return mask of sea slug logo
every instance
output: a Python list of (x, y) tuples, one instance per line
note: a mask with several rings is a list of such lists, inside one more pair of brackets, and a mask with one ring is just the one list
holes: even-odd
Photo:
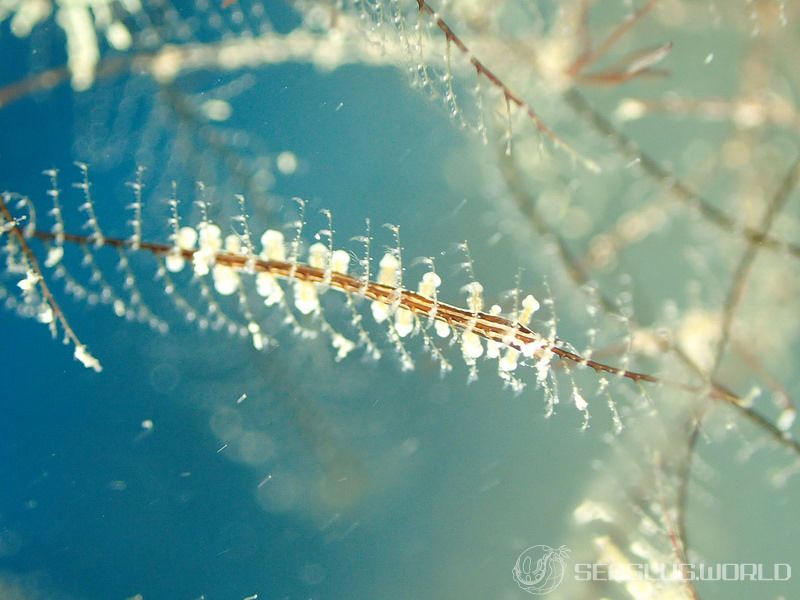
[(555, 548), (544, 545), (536, 545), (526, 549), (520, 554), (512, 571), (514, 579), (521, 588), (532, 595), (544, 595), (556, 589), (562, 583), (566, 569), (566, 560), (569, 556), (570, 550), (565, 546)]

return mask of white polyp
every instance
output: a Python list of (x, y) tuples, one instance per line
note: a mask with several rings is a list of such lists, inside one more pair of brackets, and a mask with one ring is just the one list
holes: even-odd
[(554, 355), (552, 349), (546, 348), (541, 353), (539, 359), (536, 364), (537, 377), (537, 381), (540, 385), (545, 383), (549, 374), (550, 363)]
[(264, 337), (262, 333), (259, 330), (258, 332), (252, 333), (251, 337), (254, 348), (259, 351), (263, 350), (265, 346)]
[(405, 337), (412, 333), (414, 329), (414, 316), (412, 312), (406, 309), (401, 308), (397, 310), (395, 317), (395, 329), (400, 337)]
[(482, 343), (481, 337), (473, 331), (465, 331), (462, 335), (461, 340), (462, 352), (466, 362), (471, 365), (475, 360), (483, 355), (484, 349)]
[(513, 372), (518, 366), (519, 351), (512, 348), (510, 348), (503, 354), (498, 363), (499, 369), (504, 372)]
[(399, 279), (398, 272), (400, 268), (400, 261), (393, 253), (386, 253), (382, 258), (379, 264), (379, 269), (377, 279), (377, 283), (391, 287), (397, 287)]
[(478, 282), (470, 282), (465, 288), (468, 294), (467, 302), (469, 310), (474, 313), (477, 313), (483, 310), (483, 300), (482, 296), (483, 290), (483, 286)]
[(310, 314), (318, 309), (320, 305), (316, 287), (313, 283), (302, 281), (297, 281), (294, 286), (294, 302), (295, 306), (299, 312), (305, 315)]
[(518, 321), (521, 325), (526, 326), (529, 324), (533, 314), (540, 309), (540, 304), (533, 295), (527, 295), (522, 301), (522, 309), (519, 316)]
[(586, 412), (588, 408), (588, 403), (576, 387), (573, 390), (573, 401), (577, 409), (582, 412)]
[(76, 345), (74, 353), (74, 358), (83, 364), (84, 367), (92, 369), (97, 372), (103, 371), (99, 361), (91, 355), (85, 346), (81, 345)]
[(797, 415), (797, 411), (792, 407), (784, 409), (779, 416), (776, 424), (779, 430), (785, 432), (789, 430), (792, 426), (794, 422)]
[(278, 303), (282, 300), (284, 295), (283, 290), (276, 278), (272, 274), (260, 272), (256, 276), (256, 291), (258, 295), (265, 298), (264, 303), (267, 307)]
[(215, 223), (203, 222), (199, 226), (198, 236), (200, 250), (207, 249), (217, 252), (222, 248), (222, 241), (221, 230)]
[(336, 250), (332, 253), (331, 262), (331, 268), (332, 272), (343, 274), (347, 274), (349, 266), (350, 256), (348, 252), (344, 250)]
[(27, 37), (31, 32), (34, 26), (47, 19), (52, 11), (53, 6), (48, 0), (29, 0), (29, 1), (16, 4), (16, 11), (11, 19), (10, 28), (11, 32), (17, 37)]
[(242, 251), (242, 245), (241, 240), (239, 236), (235, 234), (230, 234), (225, 237), (224, 243), (224, 247), (227, 252), (234, 254), (240, 254)]
[[(487, 343), (487, 353), (486, 351), (487, 358), (496, 359), (500, 357), (501, 350), (505, 344), (494, 340), (488, 340)], [(490, 307), (489, 313), (492, 315), (497, 316), (501, 314), (502, 310), (500, 306), (495, 304)]]
[(390, 306), (381, 302), (376, 301), (371, 304), (371, 312), (374, 319), (376, 323), (383, 323), (389, 317), (391, 310)]
[[(390, 287), (396, 287), (400, 281), (399, 272), (401, 265), (399, 259), (392, 252), (387, 252), (381, 259), (377, 276), (377, 283)], [(371, 311), (376, 323), (381, 323), (385, 321), (393, 311), (393, 307), (382, 302), (374, 301), (371, 306)]]
[(221, 295), (230, 295), (236, 292), (239, 286), (240, 279), (237, 271), (229, 266), (217, 264), (213, 268), (212, 275), (213, 277), (215, 290)]
[(204, 276), (208, 274), (216, 259), (216, 254), (222, 247), (221, 229), (213, 223), (201, 222), (198, 229), (199, 249), (193, 254), (193, 264), (195, 273), (199, 276)]
[(181, 254), (175, 253), (171, 253), (166, 256), (165, 262), (167, 270), (171, 272), (176, 273), (182, 271), (185, 265), (185, 261)]
[(546, 343), (542, 340), (538, 340), (533, 342), (526, 344), (522, 347), (522, 353), (526, 358), (530, 358), (534, 357), (539, 350), (546, 346)]
[(61, 260), (64, 254), (64, 250), (63, 246), (51, 246), (48, 251), (46, 259), (44, 263), (46, 267), (51, 268), (58, 264)]
[(56, 21), (66, 35), (67, 41), (67, 60), (71, 75), (71, 83), (74, 90), (83, 91), (91, 87), (94, 81), (95, 69), (100, 57), (100, 52), (89, 6), (76, 3), (61, 5), (56, 14)]
[(274, 229), (269, 229), (265, 231), (260, 240), (262, 247), (261, 257), (267, 260), (278, 261), (282, 262), (286, 260), (285, 243), (285, 238), (282, 232)]
[(39, 322), (43, 324), (49, 324), (53, 322), (54, 318), (54, 314), (52, 309), (49, 305), (45, 303), (40, 306), (36, 317)]
[(194, 249), (198, 239), (198, 233), (193, 227), (185, 226), (179, 229), (176, 235), (175, 242), (176, 246), (180, 249), (190, 251)]
[(26, 277), (18, 282), (17, 286), (22, 290), (23, 294), (30, 294), (35, 290), (36, 286), (40, 280), (39, 275), (35, 272), (29, 269), (26, 273)]
[(337, 333), (332, 338), (332, 342), (333, 348), (337, 350), (336, 360), (339, 361), (345, 358), (356, 346), (354, 342)]
[(424, 274), (420, 282), (418, 289), (419, 294), (428, 298), (435, 298), (436, 291), (441, 284), (441, 279), (434, 271), (429, 271)]
[(434, 328), (437, 335), (442, 338), (445, 338), (449, 336), (451, 332), (450, 326), (446, 322), (437, 320), (434, 325)]
[(762, 389), (758, 386), (754, 386), (741, 398), (740, 403), (741, 405), (747, 407), (751, 407), (754, 401), (759, 398), (762, 393)]
[(328, 266), (329, 250), (327, 246), (319, 242), (316, 242), (309, 247), (309, 255), (308, 262), (311, 267), (320, 269), (324, 269)]
[(116, 50), (123, 51), (129, 49), (133, 41), (130, 32), (124, 24), (119, 21), (113, 21), (108, 27), (106, 31), (106, 38), (111, 46)]
[(264, 349), (265, 345), (265, 339), (263, 334), (258, 324), (251, 321), (247, 326), (248, 333), (250, 334), (253, 345), (256, 350), (260, 351)]
[(205, 250), (197, 250), (193, 256), (193, 268), (196, 275), (201, 277), (208, 274), (215, 255), (213, 252), (209, 252)]
[(92, 7), (92, 13), (95, 26), (98, 32), (106, 29), (112, 21), (113, 15), (109, 5), (104, 3), (98, 3)]

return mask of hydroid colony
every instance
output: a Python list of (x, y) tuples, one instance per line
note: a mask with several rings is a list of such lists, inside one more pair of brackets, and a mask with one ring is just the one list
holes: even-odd
[[(164, 333), (169, 328), (141, 303), (141, 295), (125, 258), (125, 251), (150, 253), (157, 259), (157, 278), (191, 321), (199, 311), (178, 294), (170, 274), (181, 272), (189, 265), (196, 282), (207, 277), (218, 296), (237, 296), (243, 325), (229, 327), (229, 332), (249, 337), (255, 349), (264, 351), (271, 341), (252, 312), (249, 287), (253, 287), (260, 304), (284, 311), (284, 321), (297, 335), (315, 337), (318, 332), (304, 327), (298, 319), (307, 317), (328, 338), (340, 361), (359, 346), (374, 360), (382, 354), (364, 326), (355, 300), (367, 300), (373, 322), (384, 325), (404, 371), (413, 369), (414, 362), (403, 340), (419, 334), (426, 350), (446, 374), (452, 368), (440, 345), (452, 336), (473, 379), (477, 378), (477, 361), (483, 357), (497, 361), (496, 367), (501, 378), (516, 391), (522, 391), (523, 383), (514, 376), (520, 361), (533, 361), (537, 374), (537, 383), (545, 388), (550, 413), (558, 399), (551, 386), (551, 362), (556, 358), (620, 378), (655, 383), (656, 377), (607, 365), (577, 354), (556, 339), (554, 329), (548, 336), (531, 331), (529, 324), (541, 305), (533, 295), (515, 296), (513, 313), (505, 315), (500, 305), (485, 306), (482, 284), (473, 280), (465, 286), (466, 309), (439, 301), (438, 290), (442, 281), (431, 258), (415, 292), (403, 286), (403, 258), (399, 242), (399, 228), (391, 227), (397, 245), (381, 256), (373, 274), (369, 234), (359, 239), (365, 245), (357, 274), (349, 274), (351, 253), (334, 247), (331, 214), (324, 210), (329, 226), (314, 235), (314, 239), (324, 239), (306, 246), (301, 235), (305, 226), (303, 203), (299, 199), (300, 219), (290, 224), (294, 236), (288, 241), (280, 229), (266, 229), (256, 244), (243, 197), (238, 197), (242, 213), (233, 219), (239, 230), (222, 238), (222, 228), (210, 220), (204, 199), (200, 201), (201, 219), (195, 228), (181, 224), (179, 199), (171, 199), (171, 244), (142, 240), (140, 183), (134, 184), (137, 199), (133, 204), (132, 236), (125, 240), (104, 235), (92, 201), (87, 165), (79, 165), (85, 177), (78, 185), (85, 195), (80, 210), (88, 215), (83, 227), (91, 232), (87, 235), (70, 233), (65, 226), (55, 171), (48, 172), (54, 185), (47, 194), (53, 199), (51, 232), (37, 229), (33, 206), (28, 198), (6, 193), (0, 205), (6, 239), (7, 270), (22, 277), (17, 285), (23, 296), (18, 306), (12, 295), (10, 302), (22, 316), (31, 316), (50, 327), (55, 338), (63, 331), (65, 343), (73, 345), (75, 358), (86, 367), (101, 372), (100, 363), (79, 339), (53, 295), (29, 240), (44, 242), (47, 249), (44, 267), (55, 270), (55, 278), (73, 280), (61, 262), (67, 245), (79, 246), (87, 263), (96, 264), (94, 252), (107, 247), (119, 251), (129, 288), (128, 300), (116, 297), (109, 287), (104, 287), (105, 299), (120, 317), (130, 313)], [(354, 340), (335, 330), (326, 319), (320, 297), (329, 289), (345, 294), (353, 315)], [(577, 408), (586, 414), (588, 404), (572, 381), (572, 397)], [(93, 277), (102, 282), (103, 274), (95, 269)], [(15, 217), (10, 209), (18, 208), (23, 216)]]
[[(612, 9), (589, 3), (469, 3), (388, 2), (293, 3), (293, 25), (273, 28), (263, 4), (234, 3), (191, 12), (167, 5), (35, 3), (4, 4), (13, 34), (27, 36), (53, 12), (56, 25), (67, 34), (68, 62), (2, 88), (2, 105), (70, 81), (71, 89), (98, 94), (106, 81), (131, 73), (158, 86), (160, 101), (180, 124), (166, 139), (165, 168), (137, 172), (123, 201), (97, 200), (87, 166), (80, 163), (77, 190), (62, 192), (54, 169), (46, 200), (8, 192), (2, 200), (8, 307), (49, 325), (86, 367), (101, 368), (55, 295), (61, 284), (76, 298), (109, 304), (119, 316), (138, 319), (165, 333), (177, 318), (245, 338), (257, 350), (281, 354), (286, 329), (304, 343), (322, 340), (343, 365), (359, 354), (405, 370), (433, 363), (442, 374), (465, 366), (467, 380), (491, 372), (526, 401), (543, 396), (547, 415), (563, 404), (577, 407), (584, 423), (606, 411), (623, 437), (612, 438), (618, 457), (598, 476), (574, 513), (582, 555), (633, 562), (693, 559), (686, 515), (697, 442), (727, 428), (742, 429), (747, 449), (766, 441), (789, 452), (789, 466), (773, 452), (774, 479), (785, 481), (796, 465), (791, 359), (795, 342), (797, 222), (792, 206), (797, 180), (796, 72), (791, 68), (791, 49), (797, 45), (791, 6), (771, 1), (724, 3), (662, 2), (616, 3)], [(288, 202), (282, 218), (264, 208), (258, 166), (236, 157), (237, 149), (219, 130), (245, 83), (232, 82), (231, 102), (191, 98), (180, 88), (194, 73), (260, 71), (289, 62), (311, 63), (325, 72), (353, 63), (368, 70), (388, 64), (406, 71), (413, 86), (443, 105), (456, 124), (485, 144), (477, 161), (483, 195), (496, 214), (480, 237), (515, 240), (519, 265), (534, 269), (534, 294), (521, 282), (506, 296), (475, 275), (493, 255), (463, 244), (460, 232), (441, 245), (457, 243), (456, 258), (416, 261), (404, 242), (414, 224), (333, 233), (338, 211), (314, 214), (303, 201)], [(602, 588), (615, 597), (698, 597), (690, 582), (665, 582), (659, 585)], [(120, 146), (142, 144), (172, 124), (155, 110), (144, 133), (132, 130)], [(171, 184), (169, 170), (182, 162), (198, 167), (188, 178), (204, 182), (191, 193)], [(114, 146), (87, 135), (83, 145), (95, 170)], [(163, 314), (142, 288), (159, 290), (177, 310)], [(129, 225), (106, 232), (102, 208), (124, 216)], [(81, 217), (65, 219), (61, 207), (81, 205)], [(116, 263), (124, 285), (110, 283), (109, 262)], [(629, 273), (628, 292), (619, 292), (619, 273)], [(600, 593), (586, 586), (565, 597)], [(613, 464), (624, 473), (608, 485)], [(722, 80), (708, 91), (702, 81)], [(690, 119), (689, 129), (671, 119)]]

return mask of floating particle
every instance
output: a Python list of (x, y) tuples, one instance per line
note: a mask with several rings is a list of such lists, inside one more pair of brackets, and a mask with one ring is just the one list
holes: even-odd
[(290, 151), (284, 151), (279, 153), (276, 159), (276, 165), (279, 171), (284, 175), (291, 175), (296, 172), (298, 165), (298, 160), (295, 154)]
[(232, 107), (226, 100), (212, 99), (202, 103), (201, 109), (208, 119), (219, 122), (228, 120), (231, 116), (233, 111)]

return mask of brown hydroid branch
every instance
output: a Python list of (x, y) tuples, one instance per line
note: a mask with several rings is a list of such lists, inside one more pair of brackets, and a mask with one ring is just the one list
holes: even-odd
[[(24, 231), (16, 225), (11, 227), (9, 233), (15, 237), (28, 264), (29, 276), (33, 275), (33, 280), (40, 291), (42, 297), (52, 312), (53, 319), (50, 323), (51, 330), (54, 336), (56, 335), (55, 323), (61, 324), (66, 341), (73, 344), (77, 353), (86, 353), (85, 347), (70, 325), (63, 311), (51, 291), (44, 277), (36, 255), (31, 249), (28, 243)], [(0, 215), (5, 222), (16, 223), (4, 200), (0, 196)], [(55, 239), (55, 234), (49, 234), (51, 239)], [(96, 368), (92, 362), (91, 366), (98, 370), (99, 364)]]
[(497, 89), (501, 92), (507, 106), (512, 104), (523, 111), (539, 132), (552, 142), (555, 146), (564, 150), (593, 172), (600, 172), (601, 168), (595, 161), (585, 156), (548, 126), (530, 104), (524, 100), (515, 92), (481, 60), (475, 55), (463, 41), (432, 7), (426, 0), (417, 0), (419, 11), (431, 18), (444, 35), (447, 43), (455, 45), (474, 67), (478, 77), (484, 77)]
[[(407, 310), (418, 318), (442, 322), (464, 333), (468, 332), (485, 340), (512, 349), (529, 358), (541, 358), (548, 353), (578, 367), (587, 367), (600, 374), (608, 374), (640, 384), (654, 384), (689, 393), (703, 395), (733, 404), (749, 420), (764, 430), (777, 442), (800, 454), (800, 444), (765, 417), (748, 407), (745, 400), (721, 387), (712, 384), (694, 385), (662, 378), (646, 373), (623, 369), (598, 361), (586, 358), (561, 346), (554, 340), (534, 331), (523, 324), (493, 312), (458, 307), (401, 287), (379, 283), (373, 280), (295, 261), (265, 259), (242, 253), (217, 251), (213, 258), (215, 264), (241, 272), (262, 273), (291, 282), (295, 281), (332, 289), (350, 296), (359, 296), (390, 307)], [(99, 371), (99, 364), (88, 352), (72, 329), (46, 283), (39, 263), (26, 238), (34, 238), (47, 243), (62, 241), (88, 248), (110, 247), (119, 250), (133, 250), (134, 240), (104, 236), (100, 242), (94, 234), (54, 233), (40, 230), (25, 232), (14, 220), (5, 202), (0, 198), (0, 213), (11, 226), (10, 232), (18, 241), (45, 301), (52, 311), (54, 319), (63, 327), (67, 340), (75, 345), (77, 359)], [(138, 250), (160, 257), (179, 256), (186, 261), (193, 262), (198, 251), (180, 248), (171, 244), (137, 241)]]
[[(257, 272), (266, 273), (287, 280), (296, 280), (310, 283), (323, 284), (343, 293), (363, 296), (370, 300), (406, 309), (418, 316), (440, 321), (460, 330), (469, 330), (486, 340), (497, 342), (521, 352), (532, 347), (551, 350), (559, 358), (591, 368), (597, 372), (612, 374), (635, 382), (662, 383), (673, 385), (649, 374), (620, 369), (597, 361), (586, 359), (575, 353), (554, 345), (542, 336), (523, 325), (501, 316), (481, 311), (476, 312), (432, 299), (412, 291), (364, 280), (358, 277), (330, 271), (305, 264), (286, 261), (267, 260), (221, 251), (215, 255), (215, 263), (243, 271), (250, 266)], [(178, 252), (186, 261), (192, 261), (195, 252), (191, 250), (178, 250), (172, 245), (142, 241), (139, 248), (158, 256), (164, 256)], [(65, 233), (64, 241), (80, 245), (91, 245), (95, 243), (93, 236)], [(130, 249), (134, 243), (130, 240), (106, 237), (102, 245), (120, 249)], [(55, 241), (55, 234), (37, 230), (32, 236), (43, 241)], [(673, 384), (679, 388), (694, 392), (701, 392), (702, 388), (681, 384)]]
[[(742, 402), (743, 400), (725, 390), (670, 381), (646, 373), (621, 369), (605, 363), (585, 358), (576, 353), (560, 347), (528, 327), (502, 316), (481, 311), (476, 312), (429, 298), (411, 290), (384, 285), (377, 282), (308, 265), (286, 261), (267, 260), (221, 251), (215, 255), (215, 263), (243, 271), (250, 267), (256, 272), (267, 273), (285, 280), (295, 280), (324, 285), (343, 293), (363, 296), (369, 300), (405, 309), (420, 317), (441, 321), (461, 331), (468, 330), (489, 341), (496, 342), (525, 354), (528, 349), (548, 350), (561, 359), (582, 366), (588, 367), (599, 373), (605, 373), (633, 381), (662, 385), (694, 393), (708, 393), (713, 397)], [(185, 261), (193, 261), (195, 250), (179, 250), (168, 244), (141, 241), (139, 248), (160, 257), (179, 253)], [(95, 243), (93, 236), (65, 233), (64, 241), (87, 246)], [(130, 240), (108, 237), (103, 239), (103, 245), (119, 249), (130, 249), (134, 243)], [(55, 241), (55, 234), (37, 230), (32, 236), (43, 241)]]

